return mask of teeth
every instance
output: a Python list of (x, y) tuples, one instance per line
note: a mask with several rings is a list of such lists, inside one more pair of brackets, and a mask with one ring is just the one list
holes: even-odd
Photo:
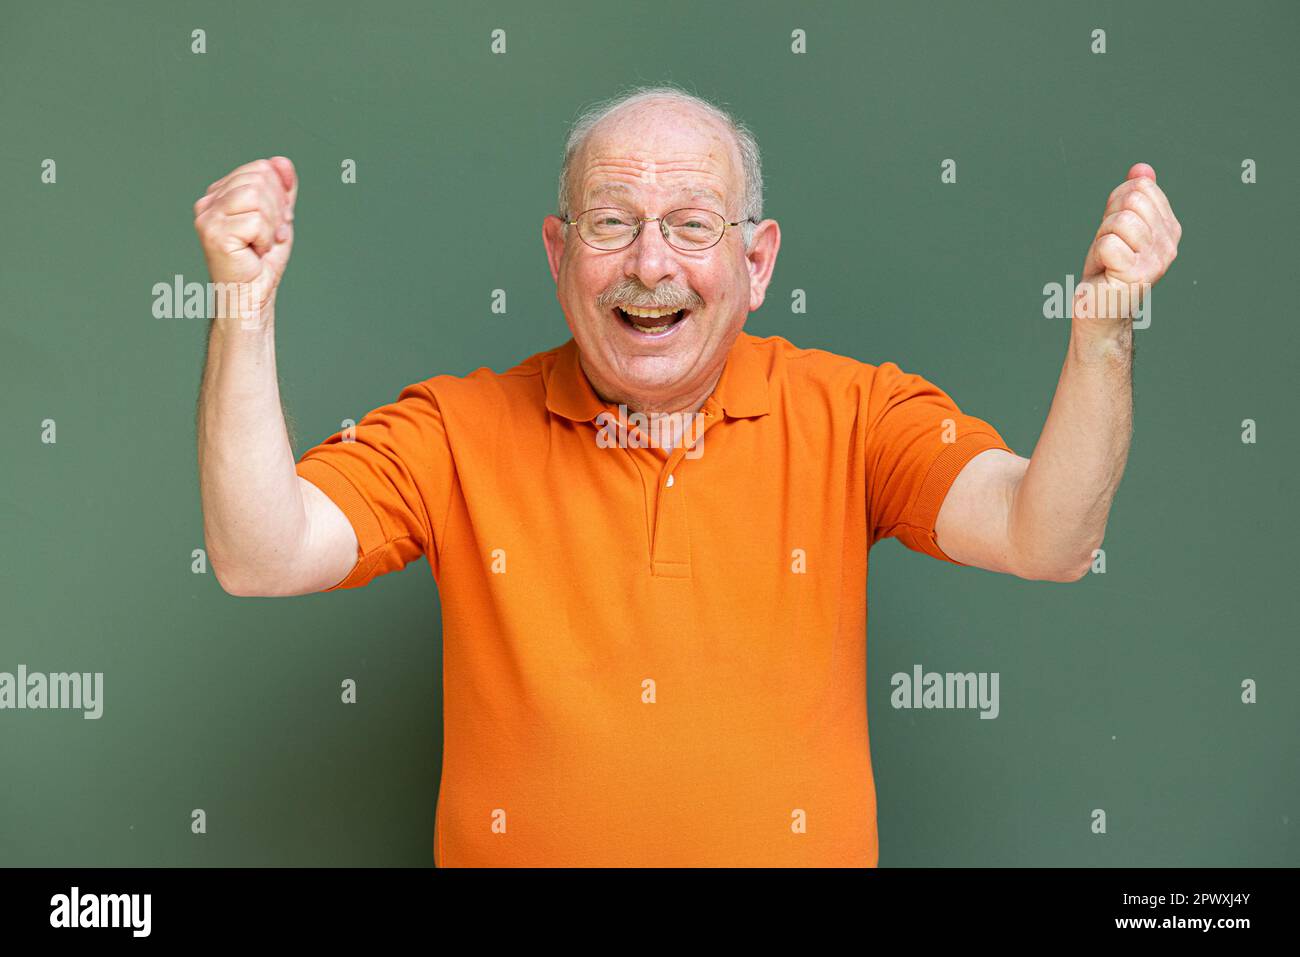
[(674, 324), (670, 322), (656, 323), (643, 325), (634, 321), (633, 317), (652, 320), (666, 319), (685, 311), (681, 309), (674, 309), (659, 307), (627, 306), (621, 306), (617, 308), (635, 329), (643, 333), (660, 333), (670, 328)]
[(676, 309), (633, 306), (622, 306), (623, 311), (631, 315), (643, 318), (655, 319), (664, 317), (680, 311)]

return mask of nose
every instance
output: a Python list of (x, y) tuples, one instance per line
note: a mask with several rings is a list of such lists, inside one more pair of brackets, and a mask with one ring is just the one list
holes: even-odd
[(673, 275), (676, 268), (672, 248), (665, 238), (660, 217), (644, 220), (636, 238), (627, 249), (626, 274), (639, 280), (645, 288), (654, 289), (665, 279)]

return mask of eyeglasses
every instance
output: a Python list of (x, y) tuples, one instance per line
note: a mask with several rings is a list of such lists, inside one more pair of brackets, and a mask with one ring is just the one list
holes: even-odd
[(566, 225), (576, 225), (580, 238), (591, 247), (604, 252), (626, 248), (635, 241), (645, 223), (659, 221), (662, 235), (672, 247), (685, 252), (696, 252), (708, 249), (719, 243), (728, 228), (747, 222), (758, 223), (753, 217), (728, 223), (721, 214), (708, 209), (686, 208), (674, 210), (659, 217), (643, 218), (618, 207), (603, 207), (586, 210), (573, 219), (561, 216)]

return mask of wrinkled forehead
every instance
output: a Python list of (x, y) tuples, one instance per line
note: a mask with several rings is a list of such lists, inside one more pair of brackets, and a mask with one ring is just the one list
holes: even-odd
[(638, 211), (637, 206), (659, 201), (702, 206), (726, 213), (740, 201), (741, 169), (738, 146), (729, 130), (714, 118), (677, 105), (658, 106), (654, 104), (621, 111), (606, 118), (592, 131), (577, 159), (575, 174), (577, 209), (584, 209), (609, 203)]

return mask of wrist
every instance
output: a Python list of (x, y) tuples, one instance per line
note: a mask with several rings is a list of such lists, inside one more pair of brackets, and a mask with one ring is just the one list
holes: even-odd
[(267, 327), (273, 322), (276, 290), (274, 286), (267, 283), (264, 277), (259, 276), (253, 280), (211, 280), (208, 285), (208, 297), (209, 317), (218, 325), (247, 331)]
[(1070, 352), (1077, 357), (1086, 360), (1111, 359), (1131, 359), (1133, 350), (1133, 321), (1129, 319), (1074, 319), (1071, 327)]
[(272, 337), (274, 328), (274, 308), (267, 307), (256, 311), (241, 310), (214, 312), (209, 325), (211, 335), (226, 338)]

